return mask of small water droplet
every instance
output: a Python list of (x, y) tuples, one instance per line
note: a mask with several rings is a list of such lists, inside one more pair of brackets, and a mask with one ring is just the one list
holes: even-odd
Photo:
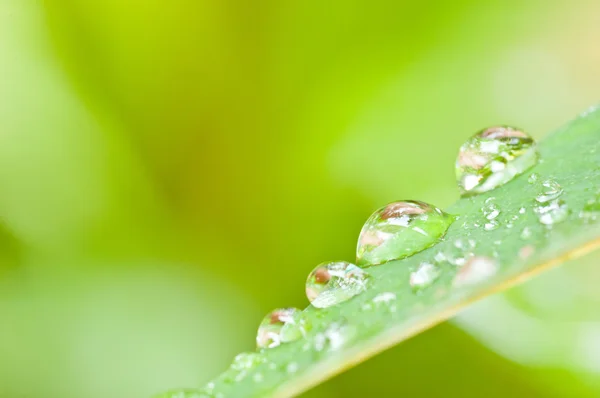
[(247, 371), (252, 369), (256, 366), (260, 364), (265, 362), (265, 358), (262, 354), (250, 352), (242, 352), (235, 357), (231, 365), (230, 364), (230, 369), (237, 371)]
[(542, 191), (537, 195), (535, 199), (537, 202), (544, 203), (548, 202), (557, 198), (563, 193), (563, 189), (561, 187), (556, 181), (552, 180), (547, 180), (542, 183)]
[(441, 273), (440, 269), (436, 265), (429, 263), (423, 261), (415, 271), (411, 273), (409, 281), (410, 285), (414, 291), (420, 291), (425, 288), (429, 286), (439, 277)]
[(500, 225), (500, 223), (496, 220), (492, 220), (484, 224), (484, 229), (487, 231), (491, 231), (497, 229)]
[(551, 226), (566, 220), (568, 217), (569, 211), (567, 206), (563, 201), (554, 199), (549, 203), (535, 207), (534, 210), (538, 215), (539, 222), (547, 226)]
[(329, 307), (345, 301), (363, 292), (366, 288), (368, 279), (368, 275), (365, 271), (353, 264), (343, 261), (338, 261), (334, 262), (326, 262), (319, 265), (309, 274), (306, 284), (306, 293), (309, 300), (314, 307), (321, 308)]
[(594, 197), (586, 201), (583, 207), (582, 211), (580, 211), (579, 216), (581, 218), (586, 222), (596, 221), (600, 213), (600, 191)]
[[(278, 346), (283, 342), (282, 335), (283, 328), (287, 325), (295, 325), (299, 320), (299, 315), (301, 314), (301, 310), (294, 308), (280, 308), (273, 311), (266, 315), (259, 326), (256, 339), (257, 347), (260, 348), (272, 348)], [(291, 341), (292, 336), (290, 335), (286, 341)], [(300, 333), (297, 337), (298, 339), (303, 335)]]
[(524, 260), (531, 256), (535, 251), (535, 247), (531, 245), (526, 245), (519, 250), (519, 257)]
[(257, 383), (259, 383), (263, 381), (264, 379), (264, 377), (262, 373), (255, 373), (253, 376), (253, 381)]
[(524, 239), (529, 239), (532, 235), (532, 233), (531, 228), (527, 227), (525, 227), (522, 231), (520, 235), (521, 238)]
[(496, 274), (498, 266), (496, 261), (492, 258), (481, 256), (475, 256), (470, 258), (458, 272), (453, 281), (453, 285), (458, 287), (480, 283), (490, 278)]
[(407, 257), (434, 245), (446, 232), (454, 218), (434, 206), (418, 201), (397, 201), (389, 204), (379, 209), (370, 216), (363, 227), (360, 234), (357, 247), (357, 263), (361, 266), (377, 265), (389, 261)]
[(325, 331), (317, 334), (314, 338), (314, 349), (318, 352), (327, 350), (330, 351), (335, 351), (341, 348), (349, 342), (356, 334), (356, 329), (347, 324), (347, 321), (343, 320), (341, 321), (332, 323), (327, 327)]
[(371, 300), (375, 303), (388, 303), (393, 301), (396, 300), (396, 294), (392, 292), (386, 292), (378, 294)]
[(495, 198), (491, 197), (493, 198), (488, 198), (484, 203), (484, 205), (481, 210), (482, 210), (484, 217), (488, 220), (493, 220), (500, 214), (500, 210), (494, 202)]
[(539, 178), (539, 174), (534, 172), (535, 173), (530, 174), (528, 178), (528, 182), (529, 184), (533, 184), (537, 182)]
[(293, 374), (297, 372), (298, 370), (298, 364), (295, 362), (290, 362), (286, 367), (286, 372), (289, 374)]
[(521, 207), (519, 210), (519, 214), (525, 214), (526, 210), (524, 207)]
[(499, 126), (485, 129), (477, 133), (461, 146), (456, 163), (456, 174), (459, 187), (463, 196), (486, 192), (510, 181), (517, 175), (521, 174), (537, 163), (537, 154), (535, 150), (535, 142), (530, 136), (518, 129), (506, 126)]
[(235, 357), (226, 374), (225, 381), (230, 382), (238, 382), (244, 379), (253, 368), (267, 361), (262, 354), (256, 353), (244, 352), (239, 354)]

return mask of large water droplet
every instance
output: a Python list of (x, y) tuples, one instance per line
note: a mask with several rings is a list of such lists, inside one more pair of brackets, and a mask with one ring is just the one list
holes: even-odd
[(429, 286), (439, 277), (441, 273), (439, 268), (435, 265), (427, 262), (422, 262), (419, 266), (415, 271), (411, 273), (409, 281), (410, 285), (414, 291), (419, 291)]
[(314, 307), (321, 308), (329, 307), (343, 302), (364, 291), (367, 285), (368, 275), (365, 271), (353, 264), (341, 260), (336, 262), (328, 262), (320, 264), (309, 274), (306, 284), (306, 293), (309, 300)]
[(473, 256), (464, 264), (456, 275), (453, 281), (453, 285), (458, 287), (480, 283), (492, 277), (496, 273), (498, 266), (495, 260), (491, 258), (482, 256)]
[[(301, 310), (294, 308), (280, 308), (273, 311), (266, 315), (260, 324), (257, 333), (256, 342), (258, 348), (272, 348), (278, 346), (283, 342), (282, 331), (286, 325), (294, 325), (300, 320), (299, 317)], [(288, 333), (288, 342), (290, 337), (293, 339), (293, 334)], [(301, 333), (297, 338), (299, 338), (303, 335)]]
[(420, 201), (397, 201), (389, 204), (373, 213), (366, 222), (361, 231), (357, 247), (357, 263), (361, 266), (368, 266), (380, 264), (389, 261), (404, 258), (423, 250), (435, 244), (446, 232), (454, 218), (436, 207)]
[(536, 164), (537, 160), (537, 154), (535, 150), (535, 142), (530, 136), (518, 129), (506, 126), (499, 126), (485, 129), (477, 133), (461, 146), (456, 163), (456, 174), (459, 187), (463, 196), (476, 194), (488, 191), (506, 183)]

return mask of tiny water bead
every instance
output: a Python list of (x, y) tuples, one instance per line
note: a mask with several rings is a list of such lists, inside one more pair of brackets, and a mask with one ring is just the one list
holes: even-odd
[(245, 371), (253, 369), (256, 366), (260, 364), (265, 362), (265, 358), (262, 354), (250, 352), (242, 352), (235, 357), (229, 368), (235, 371)]
[(569, 210), (565, 202), (561, 200), (555, 199), (548, 203), (545, 203), (534, 208), (534, 210), (538, 215), (539, 222), (549, 227), (553, 225), (564, 221), (568, 218)]
[(396, 312), (397, 308), (396, 303), (397, 297), (395, 293), (391, 292), (384, 292), (377, 295), (368, 302), (362, 305), (362, 311), (371, 311), (377, 309), (386, 308), (390, 312)]
[(600, 193), (597, 193), (593, 198), (587, 200), (579, 214), (579, 217), (585, 221), (585, 222), (596, 221), (600, 213)]
[(455, 218), (434, 206), (420, 201), (397, 201), (380, 208), (369, 217), (362, 229), (357, 243), (357, 262), (359, 266), (364, 267), (381, 264), (390, 261), (407, 257), (434, 245), (438, 240), (444, 236), (448, 228)]
[(531, 137), (519, 129), (507, 126), (498, 126), (484, 129), (473, 136), (460, 148), (456, 163), (456, 174), (458, 183), (462, 196), (477, 194), (488, 191), (506, 183), (535, 165), (538, 158), (535, 148), (535, 142)]
[(542, 189), (540, 193), (536, 196), (535, 200), (541, 203), (545, 203), (555, 199), (562, 195), (563, 191), (562, 187), (554, 180), (547, 180), (542, 183)]
[(439, 268), (435, 265), (427, 262), (422, 262), (416, 270), (411, 273), (409, 281), (411, 288), (415, 291), (419, 291), (429, 286), (440, 276), (441, 272)]
[(343, 261), (337, 261), (333, 262), (326, 262), (319, 265), (309, 274), (306, 284), (306, 294), (308, 299), (314, 307), (320, 308), (324, 308), (332, 306), (348, 300), (366, 290), (368, 279), (368, 275), (365, 271), (353, 264)]
[[(294, 308), (281, 308), (273, 311), (266, 315), (260, 324), (257, 333), (256, 342), (258, 348), (272, 348), (280, 345), (283, 341), (282, 332), (286, 325), (295, 326), (300, 320), (301, 310)], [(288, 337), (287, 342), (296, 339), (296, 334), (291, 334), (289, 327), (286, 329)], [(302, 337), (302, 333), (298, 332), (297, 338)], [(296, 325), (300, 327), (302, 325)]]
[(266, 358), (262, 354), (249, 352), (244, 352), (237, 355), (234, 359), (229, 368), (225, 373), (225, 382), (238, 382), (244, 379), (248, 374), (252, 370), (257, 366), (266, 362)]
[(488, 220), (494, 220), (500, 213), (500, 211), (498, 207), (494, 202), (495, 198), (491, 197), (487, 199), (486, 199), (484, 203), (484, 207), (481, 209), (485, 218)]
[(498, 266), (497, 262), (491, 258), (483, 256), (473, 256), (460, 268), (453, 281), (453, 286), (460, 287), (480, 283), (490, 278), (496, 274)]

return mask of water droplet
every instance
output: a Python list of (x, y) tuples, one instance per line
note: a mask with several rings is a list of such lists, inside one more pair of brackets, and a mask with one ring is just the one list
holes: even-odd
[(500, 214), (500, 210), (494, 202), (495, 198), (489, 198), (484, 202), (484, 206), (481, 209), (483, 213), (485, 218), (488, 220), (493, 220)]
[(531, 173), (528, 178), (528, 182), (529, 184), (533, 184), (537, 182), (539, 178), (539, 174), (537, 173)]
[(247, 371), (252, 369), (256, 366), (266, 361), (265, 360), (264, 356), (258, 353), (244, 352), (237, 355), (230, 366), (230, 369), (237, 371)]
[(542, 183), (542, 191), (536, 196), (535, 201), (542, 203), (548, 202), (557, 198), (564, 192), (561, 187), (556, 181), (552, 180), (547, 180)]
[[(295, 325), (300, 319), (301, 310), (294, 308), (280, 308), (273, 311), (266, 315), (259, 326), (256, 339), (257, 347), (260, 348), (272, 348), (280, 345), (283, 341), (281, 332), (286, 325)], [(302, 334), (298, 334), (297, 338), (302, 337)], [(292, 341), (288, 339), (293, 335), (289, 335), (287, 341)]]
[(535, 251), (535, 247), (531, 245), (529, 245), (522, 247), (519, 251), (519, 257), (524, 260), (531, 256)]
[(600, 213), (600, 191), (595, 196), (587, 201), (584, 205), (582, 211), (580, 211), (579, 216), (581, 218), (586, 222), (596, 221)]
[(297, 372), (299, 367), (297, 363), (295, 362), (290, 362), (286, 367), (286, 372), (289, 374), (293, 374)]
[(453, 281), (453, 285), (458, 287), (480, 283), (495, 275), (497, 271), (498, 266), (495, 260), (491, 258), (482, 256), (475, 256), (470, 258), (458, 272)]
[(477, 133), (461, 146), (456, 163), (456, 174), (461, 195), (465, 196), (488, 191), (508, 182), (537, 163), (537, 154), (535, 150), (535, 142), (530, 136), (518, 129), (506, 126), (499, 126), (485, 129)]
[(306, 293), (309, 300), (314, 307), (321, 308), (326, 308), (341, 303), (366, 290), (368, 275), (365, 271), (353, 264), (341, 260), (336, 262), (326, 262), (319, 265), (309, 274), (306, 284)]
[(356, 334), (356, 330), (353, 326), (349, 325), (345, 319), (330, 324), (325, 331), (317, 334), (314, 338), (314, 348), (317, 352), (326, 351), (324, 350), (333, 351), (338, 350), (347, 344)]
[(373, 213), (366, 222), (361, 231), (357, 247), (357, 261), (359, 266), (369, 266), (407, 257), (434, 245), (446, 232), (454, 218), (434, 206), (418, 201), (397, 201), (389, 204)]
[(520, 237), (523, 239), (528, 239), (532, 236), (532, 232), (530, 228), (529, 227), (525, 227), (522, 231)]
[(256, 353), (244, 352), (237, 355), (234, 359), (228, 370), (225, 374), (225, 381), (230, 382), (238, 382), (244, 379), (253, 368), (267, 361), (262, 354)]
[(300, 311), (293, 314), (291, 322), (286, 322), (283, 326), (280, 333), (281, 342), (285, 343), (297, 340), (303, 337), (306, 337), (307, 333), (311, 330), (312, 324), (307, 316), (305, 312)]
[(371, 300), (375, 303), (388, 303), (392, 301), (396, 300), (396, 294), (392, 292), (386, 292), (378, 294)]
[(524, 207), (521, 207), (519, 210), (519, 214), (525, 214), (526, 210)]
[(391, 312), (395, 312), (397, 309), (395, 303), (397, 297), (395, 293), (391, 292), (384, 292), (377, 295), (369, 302), (363, 304), (362, 309), (364, 311), (370, 311), (376, 308), (380, 308), (384, 305)]
[(492, 220), (484, 224), (484, 229), (487, 231), (491, 231), (497, 229), (500, 225), (500, 223), (496, 220)]
[(566, 220), (568, 216), (569, 212), (567, 205), (563, 201), (554, 199), (550, 203), (538, 206), (534, 210), (538, 215), (539, 222), (547, 226), (551, 226)]
[(255, 373), (253, 376), (253, 381), (257, 383), (259, 383), (263, 381), (264, 379), (264, 377), (262, 373)]
[(410, 285), (414, 291), (419, 291), (429, 286), (440, 276), (441, 272), (439, 268), (435, 265), (427, 262), (422, 262), (419, 266), (415, 271), (411, 273), (409, 281)]

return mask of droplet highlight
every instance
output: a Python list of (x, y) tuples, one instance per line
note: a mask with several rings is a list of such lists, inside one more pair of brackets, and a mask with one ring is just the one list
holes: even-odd
[(404, 258), (414, 254), (434, 245), (445, 233), (455, 218), (434, 206), (420, 201), (398, 201), (389, 204), (379, 209), (370, 216), (363, 227), (360, 234), (357, 247), (357, 264), (362, 267), (366, 267)]
[(353, 264), (343, 261), (321, 263), (309, 274), (306, 284), (306, 294), (308, 299), (314, 307), (320, 308), (324, 308), (332, 306), (348, 300), (366, 290), (368, 279), (368, 275), (365, 271)]
[(461, 146), (456, 163), (456, 175), (459, 188), (462, 196), (467, 196), (477, 194), (491, 190), (510, 181), (516, 176), (523, 173), (537, 163), (538, 158), (535, 148), (535, 141), (527, 134), (517, 128), (506, 126), (498, 126), (485, 129), (477, 133)]

